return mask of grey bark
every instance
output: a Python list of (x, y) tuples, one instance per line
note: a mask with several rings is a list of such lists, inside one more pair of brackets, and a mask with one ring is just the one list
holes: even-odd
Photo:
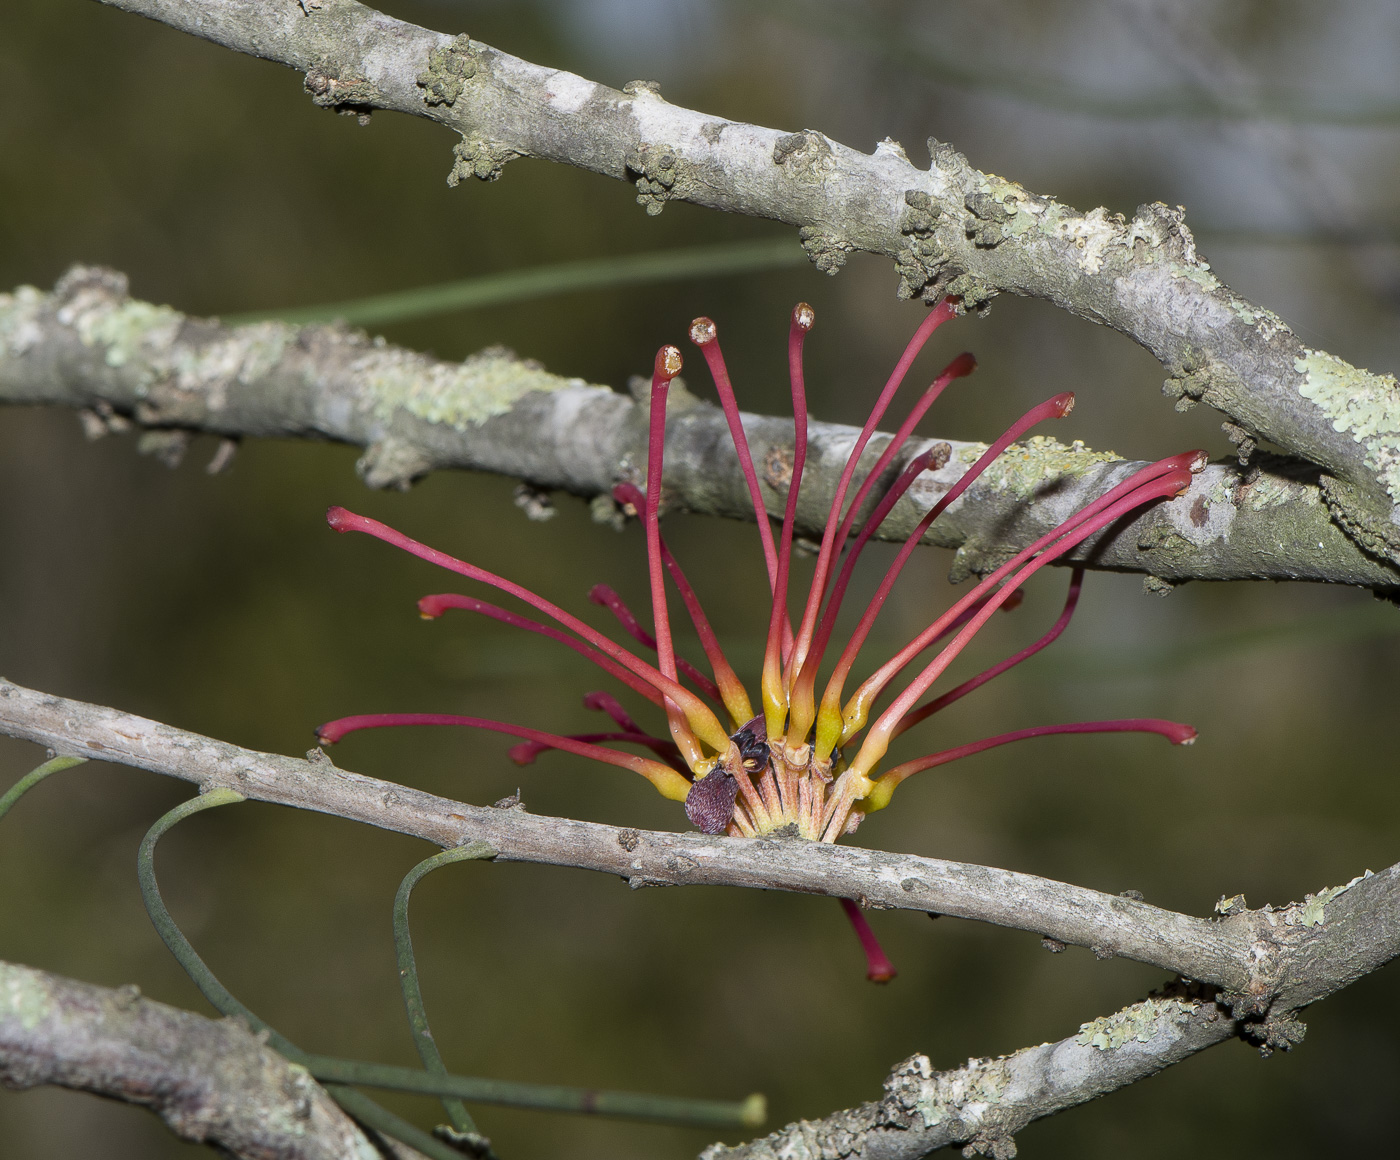
[[(123, 275), (77, 266), (48, 294), (27, 287), (0, 297), (0, 402), (77, 407), (91, 435), (136, 424), (147, 448), (177, 460), (192, 431), (223, 436), (329, 439), (365, 447), (359, 468), (370, 486), (402, 486), (429, 470), (465, 467), (519, 478), (533, 493), (555, 489), (601, 500), (603, 515), (617, 515), (606, 494), (618, 480), (643, 478), (646, 410), (626, 394), (553, 374), (501, 352), (483, 352), (459, 364), (435, 360), (339, 327), (269, 323), (230, 327), (130, 298)], [(1261, 456), (1252, 467), (1214, 464), (1195, 479), (1188, 493), (1090, 540), (1068, 558), (1098, 568), (1143, 572), (1163, 580), (1268, 578), (1341, 582), (1383, 590), (1400, 589), (1400, 568), (1366, 553), (1333, 522), (1318, 467)], [(954, 575), (988, 571), (1143, 465), (1036, 438), (1003, 457), (930, 529), (925, 542), (955, 549)], [(748, 496), (720, 409), (677, 389), (673, 394), (668, 432), (665, 501), (670, 508), (753, 519)], [(799, 511), (801, 533), (818, 535), (854, 436), (851, 427), (815, 423)], [(886, 521), (880, 535), (901, 540), (985, 446), (948, 440), (947, 465), (923, 475)], [(792, 419), (747, 415), (744, 423), (759, 465), (791, 455)], [(780, 515), (787, 493), (782, 471), (762, 471), (767, 508)], [(890, 469), (889, 480), (932, 441), (915, 440)], [(865, 463), (872, 465), (887, 436), (873, 438)], [(215, 460), (224, 464), (233, 443), (225, 442)]]
[[(1131, 221), (1097, 208), (1086, 215), (973, 167), (952, 147), (930, 140), (931, 169), (916, 169), (895, 141), (862, 155), (812, 130), (787, 134), (672, 107), (645, 81), (616, 90), (384, 16), (350, 0), (107, 0), (212, 41), (298, 68), (317, 104), (347, 110), (392, 109), (437, 120), (461, 134), (451, 177), (493, 178), (517, 155), (554, 160), (633, 182), (648, 213), (677, 198), (793, 224), (817, 268), (834, 273), (854, 249), (892, 258), (904, 297), (956, 294), (973, 307), (1004, 291), (1039, 297), (1131, 336), (1161, 360), (1179, 407), (1208, 402), (1251, 438), (1267, 439), (1314, 465), (1268, 462), (1261, 473), (1211, 467), (1185, 496), (1084, 549), (1094, 566), (1140, 570), (1164, 579), (1269, 577), (1331, 580), (1393, 590), (1400, 556), (1400, 396), (1394, 377), (1373, 375), (1304, 345), (1278, 317), (1235, 296), (1200, 257), (1180, 209), (1144, 204)], [(709, 1157), (913, 1157), (954, 1142), (994, 1157), (1014, 1155), (1014, 1133), (1026, 1123), (1132, 1082), (1238, 1033), (1272, 1050), (1302, 1037), (1294, 1013), (1400, 953), (1400, 865), (1285, 907), (1204, 920), (1026, 875), (932, 859), (807, 843), (650, 833), (466, 805), (336, 769), (323, 755), (307, 761), (251, 752), (118, 712), (0, 684), (0, 731), (54, 747), (418, 835), (446, 846), (485, 838), (501, 858), (616, 872), (635, 886), (705, 882), (856, 897), (867, 905), (923, 909), (1006, 925), (1161, 966), (1199, 981), (1095, 1022), (1063, 1041), (936, 1074), (923, 1056), (896, 1067), (882, 1100)], [(537, 488), (596, 495), (639, 472), (640, 415), (628, 398), (498, 356), (441, 364), (332, 328), (224, 328), (126, 299), (124, 284), (87, 271), (68, 280), (53, 299), (28, 291), (0, 302), (0, 398), (83, 407), (92, 432), (132, 419), (149, 430), (148, 446), (176, 457), (189, 433), (335, 438), (367, 447), (361, 470), (372, 486), (398, 485), (446, 465), (500, 471)], [(1136, 466), (1044, 446), (972, 490), (932, 540), (960, 549), (955, 571), (984, 571)], [(716, 412), (695, 403), (680, 407), (668, 430), (668, 500), (694, 510), (744, 516), (746, 504)], [(821, 522), (846, 430), (818, 424), (805, 530)], [(888, 531), (899, 536), (974, 452), (965, 444), (896, 511)], [(790, 422), (747, 416), (759, 455), (790, 442)]]
[(716, 884), (850, 897), (869, 907), (923, 910), (988, 922), (1159, 966), (1188, 980), (1134, 1007), (1084, 1025), (1072, 1038), (937, 1074), (923, 1056), (897, 1066), (882, 1100), (814, 1122), (795, 1124), (749, 1146), (710, 1149), (708, 1160), (823, 1160), (849, 1156), (904, 1160), (956, 1142), (999, 1158), (1014, 1155), (1013, 1134), (1027, 1123), (1133, 1082), (1216, 1043), (1240, 1034), (1266, 1051), (1293, 1046), (1303, 1037), (1295, 1012), (1385, 964), (1400, 951), (1400, 864), (1309, 896), (1303, 902), (1251, 911), (1224, 906), (1222, 919), (1204, 919), (1030, 875), (928, 858), (779, 838), (756, 840), (654, 832), (531, 815), (521, 807), (481, 808), (339, 769), (318, 749), (305, 760), (252, 751), (118, 711), (29, 690), (0, 679), (0, 733), (44, 745), (58, 752), (121, 763), (190, 781), (204, 790), (226, 786), (249, 798), (322, 812), (426, 839), (447, 848), (482, 839), (498, 851), (497, 861), (534, 862), (617, 874), (633, 886)]
[(1264, 1007), (1286, 988), (1290, 1002), (1305, 1003), (1318, 996), (1305, 980), (1331, 969), (1343, 942), (1349, 979), (1373, 969), (1400, 951), (1400, 865), (1282, 910), (1253, 911), (1221, 919), (1204, 919), (1168, 911), (1143, 902), (1015, 872), (925, 857), (776, 837), (754, 839), (649, 831), (532, 815), (523, 809), (477, 807), (340, 769), (318, 750), (304, 760), (249, 750), (112, 709), (29, 690), (0, 678), (0, 732), (69, 754), (124, 764), (197, 783), (203, 790), (225, 786), (249, 798), (321, 812), (426, 839), (446, 848), (481, 839), (500, 852), (497, 859), (582, 868), (618, 875), (635, 887), (696, 884), (741, 886), (853, 898), (871, 908), (927, 911), (993, 923), (1154, 965), (1226, 990)]
[(944, 1147), (962, 1145), (966, 1156), (983, 1155), (1002, 1160), (1016, 1156), (1015, 1134), (1030, 1123), (1144, 1079), (1200, 1051), (1233, 1038), (1239, 1029), (1227, 1008), (1179, 987), (1165, 997), (1153, 998), (1081, 1027), (1080, 1034), (994, 1059), (970, 1059), (964, 1066), (935, 1073), (927, 1056), (917, 1055), (897, 1065), (885, 1082), (883, 1098), (813, 1121), (799, 1121), (754, 1142), (734, 1147), (715, 1145), (703, 1152), (701, 1160), (913, 1160)]
[(383, 1160), (383, 1155), (309, 1074), (266, 1045), (237, 1020), (213, 1020), (141, 997), (136, 987), (111, 989), (71, 980), (31, 968), (0, 962), (0, 1084), (16, 1090), (52, 1083), (148, 1107), (183, 1139), (211, 1145), (241, 1160)]
[(915, 168), (899, 144), (888, 139), (867, 155), (809, 129), (789, 134), (669, 105), (651, 82), (634, 82), (617, 91), (568, 73), (536, 66), (486, 45), (402, 22), (348, 0), (103, 0), (228, 47), (298, 69), (316, 103), (348, 110), (388, 109), (436, 120), (461, 134), (452, 175), (495, 178), (506, 161), (521, 156), (547, 159), (633, 182), (648, 213), (677, 198), (724, 211), (771, 218), (795, 226), (817, 268), (835, 272), (852, 250), (882, 254), (894, 260), (902, 296), (957, 294), (973, 306), (1002, 291), (1038, 297), (1126, 334), (1155, 354), (1168, 373), (1166, 389), (1184, 407), (1203, 400), (1248, 432), (1320, 466), (1335, 483), (1324, 492), (1335, 517), (1368, 551), (1400, 561), (1400, 389), (1392, 376), (1372, 374), (1303, 344), (1281, 319), (1228, 290), (1200, 257), (1182, 211), (1157, 203), (1140, 206), (1131, 222), (1100, 207), (1084, 214), (995, 175), (979, 172), (953, 147), (930, 139), (931, 168)]
[(1077, 1035), (994, 1059), (973, 1059), (960, 1068), (934, 1073), (926, 1056), (916, 1056), (896, 1066), (885, 1084), (885, 1097), (817, 1120), (792, 1123), (760, 1140), (733, 1148), (716, 1145), (706, 1151), (701, 1160), (914, 1160), (947, 1145), (965, 1145), (964, 1154), (1007, 1158), (1015, 1156), (1014, 1134), (1030, 1123), (1143, 1079), (1206, 1048), (1239, 1036), (1256, 1045), (1263, 1055), (1300, 1044), (1306, 1030), (1297, 1013), (1383, 965), (1400, 952), (1400, 865), (1376, 875), (1368, 874), (1284, 908), (1239, 913), (1251, 926), (1257, 973), (1248, 988), (1238, 992), (1181, 980), (1145, 1001), (1081, 1026)]

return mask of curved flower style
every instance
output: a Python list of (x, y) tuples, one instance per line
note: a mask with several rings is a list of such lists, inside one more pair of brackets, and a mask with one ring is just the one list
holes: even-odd
[[(854, 830), (867, 813), (887, 805), (899, 784), (915, 773), (1013, 741), (1052, 734), (1129, 731), (1158, 733), (1176, 744), (1189, 744), (1197, 734), (1190, 726), (1151, 718), (1029, 727), (879, 769), (892, 739), (1049, 645), (1065, 630), (1077, 603), (1084, 571), (1074, 568), (1064, 609), (1047, 634), (987, 670), (920, 706), (921, 699), (996, 610), (1017, 606), (1025, 580), (1119, 518), (1184, 490), (1206, 461), (1203, 451), (1184, 452), (1144, 468), (1019, 552), (966, 593), (846, 697), (845, 688), (857, 657), (899, 574), (927, 529), (1012, 442), (1041, 421), (1069, 414), (1074, 395), (1058, 394), (1017, 419), (925, 514), (899, 551), (817, 695), (817, 682), (844, 595), (864, 546), (919, 475), (933, 464), (934, 450), (913, 456), (857, 529), (858, 514), (933, 402), (950, 383), (976, 369), (970, 353), (956, 357), (923, 393), (858, 487), (854, 479), (860, 459), (915, 358), (937, 328), (957, 314), (954, 302), (934, 307), (908, 344), (851, 449), (831, 504), (807, 597), (795, 625), (787, 605), (794, 522), (807, 451), (807, 421), (802, 354), (815, 312), (802, 302), (792, 312), (788, 346), (795, 434), (791, 480), (778, 539), (774, 537), (713, 320), (697, 318), (689, 331), (711, 370), (753, 505), (773, 598), (756, 714), (748, 692), (727, 660), (691, 585), (660, 534), (659, 517), (667, 394), (683, 360), (673, 345), (657, 351), (652, 380), (646, 491), (626, 482), (614, 487), (613, 497), (645, 522), (653, 628), (648, 631), (611, 587), (597, 585), (589, 599), (611, 611), (627, 635), (658, 658), (654, 666), (560, 607), (510, 580), (426, 546), (376, 521), (335, 506), (327, 515), (333, 529), (368, 533), (437, 565), (513, 596), (549, 619), (546, 624), (472, 596), (439, 593), (419, 600), (420, 613), (431, 620), (451, 609), (469, 610), (550, 638), (583, 655), (666, 714), (670, 739), (648, 734), (610, 692), (589, 692), (583, 704), (610, 717), (616, 729), (566, 737), (523, 726), (452, 714), (396, 713), (350, 716), (323, 725), (316, 731), (325, 744), (360, 729), (404, 725), (459, 725), (520, 737), (510, 756), (521, 765), (554, 748), (638, 772), (667, 797), (684, 803), (688, 818), (705, 833), (751, 837), (780, 830), (829, 843)], [(709, 676), (674, 651), (667, 600), (667, 576), (690, 616), (710, 668)], [(855, 903), (841, 900), (866, 953), (869, 979), (886, 983), (896, 974)], [(875, 703), (916, 659), (950, 636), (940, 649), (870, 722)], [(650, 751), (648, 757), (613, 747), (619, 743)]]
[[(651, 393), (647, 489), (619, 483), (613, 497), (642, 516), (646, 533), (653, 618), (650, 632), (607, 585), (594, 587), (589, 599), (611, 610), (626, 633), (657, 658), (655, 666), (541, 596), (484, 569), (440, 552), (373, 520), (336, 507), (327, 514), (333, 529), (368, 533), (431, 562), (518, 598), (554, 623), (542, 623), (471, 596), (440, 593), (419, 600), (421, 615), (433, 619), (450, 609), (473, 611), (556, 640), (586, 657), (666, 713), (670, 740), (648, 734), (610, 693), (589, 693), (584, 704), (611, 717), (615, 730), (570, 736), (474, 717), (443, 714), (375, 714), (342, 718), (319, 727), (320, 740), (331, 743), (355, 730), (393, 725), (462, 725), (520, 737), (510, 755), (523, 765), (548, 748), (566, 751), (639, 772), (666, 797), (684, 802), (688, 818), (705, 833), (754, 836), (786, 828), (807, 839), (831, 842), (854, 830), (868, 812), (885, 807), (900, 784), (915, 773), (1012, 741), (1053, 734), (1126, 731), (1158, 733), (1178, 745), (1197, 736), (1190, 726), (1150, 718), (1030, 727), (879, 769), (892, 739), (1050, 644), (1067, 626), (1080, 592), (1082, 569), (1074, 569), (1063, 613), (1043, 637), (970, 680), (920, 706), (921, 699), (996, 610), (1018, 604), (1022, 583), (1119, 518), (1184, 490), (1205, 463), (1204, 452), (1185, 452), (1144, 468), (1019, 552), (965, 594), (847, 696), (846, 686), (855, 661), (900, 572), (930, 525), (1006, 448), (1039, 422), (1069, 414), (1074, 395), (1058, 394), (1020, 417), (924, 515), (897, 555), (818, 694), (816, 684), (858, 556), (889, 512), (933, 459), (933, 450), (912, 457), (857, 530), (857, 515), (930, 406), (950, 383), (976, 369), (971, 354), (959, 355), (926, 389), (858, 487), (856, 466), (917, 354), (937, 328), (957, 314), (954, 302), (935, 306), (908, 344), (850, 452), (832, 502), (807, 596), (795, 625), (787, 604), (794, 521), (808, 445), (802, 352), (815, 315), (810, 306), (799, 304), (790, 316), (789, 361), (795, 422), (792, 476), (782, 523), (775, 541), (713, 321), (700, 317), (689, 330), (711, 371), (753, 503), (773, 598), (760, 684), (759, 713), (723, 652), (691, 586), (659, 533), (659, 512), (668, 389), (683, 364), (678, 349), (666, 345), (656, 355)], [(668, 576), (693, 622), (712, 676), (675, 654), (665, 584)], [(951, 636), (871, 721), (876, 702), (917, 658)], [(650, 751), (647, 757), (613, 747), (619, 743)]]

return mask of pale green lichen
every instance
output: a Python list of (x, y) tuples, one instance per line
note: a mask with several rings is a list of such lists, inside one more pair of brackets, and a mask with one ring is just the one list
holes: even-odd
[(53, 997), (43, 978), (38, 972), (13, 964), (0, 963), (0, 1020), (10, 1017), (17, 1018), (24, 1031), (30, 1031), (52, 1015), (54, 1008)]
[(1302, 356), (1295, 360), (1294, 369), (1305, 376), (1298, 392), (1319, 407), (1331, 422), (1334, 431), (1348, 434), (1365, 449), (1364, 462), (1376, 474), (1393, 500), (1400, 502), (1400, 433), (1400, 388), (1394, 376), (1376, 374), (1357, 368), (1330, 354), (1305, 348)]
[(527, 393), (589, 386), (584, 380), (553, 375), (531, 362), (519, 360), (501, 349), (484, 350), (459, 364), (435, 361), (404, 351), (383, 348), (358, 360), (354, 368), (362, 378), (366, 399), (378, 419), (387, 422), (400, 410), (427, 422), (462, 431), (507, 412)]
[(13, 355), (22, 354), (42, 338), (42, 332), (37, 317), (47, 296), (33, 286), (24, 285), (17, 288), (13, 294), (0, 294), (0, 359)]
[(1279, 335), (1292, 333), (1291, 328), (1277, 315), (1265, 309), (1253, 305), (1234, 294), (1227, 294), (1227, 302), (1234, 315), (1247, 325), (1254, 326), (1264, 341), (1270, 341)]
[(1161, 1031), (1173, 1029), (1186, 1023), (1200, 1005), (1194, 1002), (1189, 1003), (1174, 999), (1148, 999), (1116, 1013), (1082, 1025), (1075, 1042), (1081, 1046), (1090, 1046), (1100, 1050), (1114, 1050), (1130, 1042), (1148, 1043)]
[[(1047, 484), (1066, 476), (1076, 476), (1095, 465), (1121, 461), (1122, 457), (1111, 451), (1101, 452), (1090, 450), (1079, 440), (1067, 446), (1048, 436), (1033, 436), (1024, 442), (1010, 445), (988, 468), (982, 478), (984, 484), (997, 492), (1009, 492), (1018, 497), (1030, 497)], [(960, 449), (959, 459), (966, 459), (969, 465), (986, 450), (986, 445), (970, 444)]]
[(1192, 263), (1181, 262), (1172, 264), (1171, 270), (1174, 276), (1194, 282), (1207, 292), (1211, 292), (1220, 288), (1221, 284), (1209, 268), (1208, 264), (1201, 262)]
[(80, 292), (74, 301), (60, 310), (58, 316), (61, 322), (72, 325), (84, 346), (105, 348), (103, 361), (115, 370), (131, 364), (139, 368), (133, 388), (137, 396), (144, 396), (158, 379), (157, 368), (172, 345), (184, 320), (184, 315), (167, 306), (159, 306), (137, 300), (116, 301), (105, 295), (93, 297)]
[(155, 305), (135, 299), (114, 305), (107, 303), (78, 313), (73, 322), (80, 339), (87, 346), (106, 346), (104, 361), (113, 368), (119, 368), (141, 357), (143, 347), (169, 344), (185, 317), (171, 307)]
[(1058, 237), (1069, 240), (1082, 252), (1076, 262), (1085, 273), (1096, 274), (1100, 271), (1108, 248), (1114, 244), (1122, 245), (1127, 235), (1122, 215), (1111, 214), (1103, 207), (1098, 207), (1083, 215), (1065, 215), (1055, 225), (1055, 232)]
[(970, 234), (982, 245), (994, 245), (1007, 238), (1019, 238), (1041, 225), (1043, 215), (1055, 204), (1032, 193), (1019, 184), (994, 174), (984, 174), (975, 173), (974, 187), (968, 191), (966, 204), (976, 222), (969, 226)]
[(1363, 874), (1340, 886), (1325, 889), (1315, 894), (1307, 895), (1303, 904), (1292, 909), (1285, 919), (1285, 925), (1320, 926), (1324, 922), (1326, 905), (1358, 883), (1374, 875), (1367, 869)]
[(222, 407), (226, 401), (225, 388), (231, 382), (250, 384), (261, 380), (279, 364), (288, 346), (296, 338), (296, 329), (284, 323), (268, 321), (236, 327), (226, 338), (198, 347), (179, 344), (162, 363), (173, 371), (175, 387), (185, 390), (208, 391), (208, 404), (213, 410)]
[(928, 1129), (952, 1117), (973, 1125), (981, 1121), (987, 1110), (1000, 1102), (1011, 1077), (1005, 1059), (969, 1059), (966, 1067), (934, 1074), (927, 1058), (920, 1056), (918, 1072), (918, 1087), (914, 1090), (912, 1104)]

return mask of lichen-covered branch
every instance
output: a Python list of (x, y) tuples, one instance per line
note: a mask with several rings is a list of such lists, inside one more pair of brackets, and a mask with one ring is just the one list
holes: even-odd
[(103, 0), (236, 50), (295, 67), (316, 103), (349, 111), (386, 109), (434, 119), (461, 134), (451, 177), (495, 178), (508, 160), (528, 155), (633, 182), (648, 213), (677, 198), (716, 209), (770, 218), (794, 225), (817, 268), (833, 272), (856, 250), (885, 255), (895, 262), (902, 296), (957, 294), (973, 306), (1001, 291), (1033, 296), (1123, 332), (1155, 354), (1168, 373), (1166, 388), (1183, 407), (1206, 401), (1243, 429), (1317, 465), (1336, 481), (1324, 493), (1338, 519), (1367, 550), (1400, 561), (1400, 388), (1393, 377), (1361, 371), (1333, 355), (1308, 348), (1274, 313), (1246, 301), (1221, 284), (1198, 252), (1182, 211), (1157, 203), (1140, 206), (1131, 222), (1100, 207), (1085, 214), (974, 167), (954, 147), (930, 140), (931, 167), (921, 170), (888, 138), (867, 155), (809, 129), (790, 134), (669, 105), (651, 82), (635, 82), (618, 91), (569, 73), (533, 65), (482, 43), (398, 21), (351, 0)]
[[(223, 436), (222, 463), (236, 440), (248, 437), (329, 439), (365, 447), (360, 469), (370, 486), (401, 486), (432, 469), (465, 468), (501, 473), (522, 480), (534, 497), (553, 488), (596, 499), (601, 516), (618, 515), (606, 494), (618, 480), (640, 478), (645, 468), (645, 410), (626, 394), (556, 375), (502, 352), (483, 352), (460, 364), (435, 360), (338, 327), (263, 323), (232, 328), (128, 297), (125, 278), (110, 271), (78, 266), (49, 294), (28, 287), (0, 297), (0, 402), (73, 407), (92, 435), (136, 425), (147, 448), (174, 460), (195, 431)], [(1095, 567), (1143, 572), (1170, 583), (1193, 579), (1307, 579), (1391, 589), (1400, 587), (1400, 569), (1362, 550), (1333, 523), (1317, 468), (1294, 461), (1257, 459), (1254, 465), (1216, 464), (1197, 477), (1189, 492), (1087, 542), (1071, 558)], [(1035, 437), (1008, 453), (936, 522), (926, 541), (958, 550), (954, 573), (985, 572), (1142, 465)], [(665, 503), (670, 507), (751, 519), (752, 509), (721, 411), (677, 390), (668, 431)], [(818, 533), (855, 432), (838, 425), (814, 423), (799, 515), (803, 531)], [(985, 447), (947, 440), (941, 467), (922, 476), (884, 524), (881, 535), (900, 540)], [(782, 511), (793, 435), (791, 420), (749, 415), (744, 423), (763, 473), (769, 511)], [(867, 453), (871, 463), (885, 444), (877, 437)], [(930, 445), (911, 444), (905, 460)]]
[(971, 1059), (962, 1067), (935, 1073), (927, 1056), (917, 1055), (895, 1067), (885, 1083), (885, 1097), (817, 1120), (793, 1123), (760, 1140), (733, 1148), (715, 1144), (701, 1160), (912, 1160), (949, 1145), (964, 1145), (964, 1155), (983, 1155), (1002, 1160), (1017, 1155), (1013, 1135), (1032, 1122), (1137, 1082), (1206, 1048), (1240, 1036), (1266, 1054), (1300, 1044), (1306, 1029), (1296, 1013), (1382, 966), (1400, 951), (1399, 866), (1379, 875), (1367, 874), (1278, 910), (1243, 911), (1243, 899), (1224, 900), (1216, 909), (1250, 918), (1259, 973), (1246, 991), (1221, 990), (1195, 982), (1177, 982), (1142, 1002), (1082, 1025), (1076, 1035), (993, 1059)]
[(574, 867), (618, 875), (635, 887), (700, 884), (736, 886), (848, 897), (874, 908), (920, 910), (983, 921), (1094, 949), (1102, 957), (1124, 956), (1222, 988), (1261, 1011), (1284, 989), (1295, 1002), (1317, 998), (1303, 980), (1331, 969), (1340, 942), (1345, 941), (1347, 971), (1364, 974), (1400, 951), (1400, 921), (1368, 922), (1353, 916), (1400, 906), (1400, 865), (1282, 910), (1245, 912), (1220, 919), (1202, 919), (1037, 876), (937, 859), (779, 837), (756, 839), (648, 831), (532, 815), (520, 809), (473, 806), (340, 769), (317, 749), (305, 760), (252, 751), (116, 710), (29, 690), (0, 678), (0, 732), (66, 754), (116, 762), (196, 783), (203, 789), (226, 786), (249, 798), (321, 812), (426, 839), (446, 848), (481, 839), (499, 851), (498, 859)]
[(208, 1144), (239, 1160), (382, 1160), (383, 1155), (307, 1071), (272, 1050), (238, 1020), (214, 1020), (143, 998), (135, 987), (111, 989), (71, 980), (31, 968), (0, 962), (0, 1084), (15, 1090), (46, 1084), (59, 1085), (149, 1107), (182, 1139)]
[(812, 1121), (799, 1121), (754, 1142), (734, 1147), (714, 1145), (702, 1154), (704, 1160), (914, 1160), (946, 1146), (962, 1145), (966, 1156), (982, 1155), (1002, 1160), (1016, 1156), (1014, 1135), (1029, 1123), (1135, 1083), (1202, 1050), (1236, 1037), (1238, 1025), (1225, 1006), (1175, 987), (1183, 994), (1155, 997), (1083, 1026), (1076, 1035), (993, 1059), (970, 1059), (964, 1066), (937, 1072), (926, 1055), (917, 1055), (897, 1065), (885, 1082), (883, 1098)]
[(632, 887), (713, 884), (851, 897), (870, 907), (924, 910), (1030, 931), (1056, 943), (1091, 947), (1100, 958), (1128, 957), (1196, 981), (1088, 1025), (1074, 1038), (937, 1074), (921, 1056), (897, 1067), (884, 1100), (810, 1124), (799, 1124), (731, 1154), (758, 1160), (859, 1156), (895, 1160), (963, 1141), (993, 1156), (1010, 1156), (1011, 1136), (1026, 1123), (1135, 1081), (1212, 1044), (1240, 1034), (1266, 1051), (1290, 1047), (1303, 1037), (1296, 1011), (1385, 964), (1400, 951), (1400, 865), (1324, 890), (1286, 907), (1248, 911), (1238, 898), (1217, 907), (1223, 918), (1202, 919), (1031, 875), (935, 859), (777, 837), (750, 839), (655, 832), (532, 815), (515, 806), (477, 807), (339, 769), (318, 750), (304, 760), (252, 751), (118, 711), (30, 690), (0, 679), (0, 733), (43, 745), (60, 753), (112, 761), (187, 780), (206, 790), (226, 786), (249, 798), (322, 812), (426, 839), (447, 848), (482, 839), (499, 852), (497, 859), (590, 869), (624, 877)]

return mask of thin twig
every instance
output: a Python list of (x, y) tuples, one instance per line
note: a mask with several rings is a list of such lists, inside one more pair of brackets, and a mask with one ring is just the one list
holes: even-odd
[[(758, 1160), (789, 1154), (799, 1140), (813, 1157), (860, 1154), (907, 1158), (959, 1141), (995, 1157), (1012, 1156), (1011, 1135), (1025, 1123), (1125, 1085), (1238, 1032), (1267, 1050), (1296, 1044), (1303, 1033), (1295, 1012), (1372, 971), (1400, 952), (1400, 865), (1312, 895), (1300, 903), (1203, 920), (1070, 885), (992, 868), (787, 839), (743, 839), (651, 832), (532, 815), (516, 809), (475, 807), (341, 770), (320, 754), (306, 761), (251, 751), (129, 715), (0, 682), (0, 732), (52, 747), (63, 754), (115, 761), (196, 782), (211, 801), (250, 798), (310, 809), (429, 839), (449, 849), (484, 840), (498, 852), (496, 861), (526, 861), (620, 873), (634, 886), (709, 883), (846, 896), (873, 906), (931, 910), (1024, 930), (1163, 967), (1199, 982), (1087, 1025), (1072, 1039), (936, 1075), (920, 1056), (897, 1068), (885, 1100), (811, 1124), (794, 1125), (737, 1153)], [(360, 1082), (412, 1083), (441, 1095), (473, 1097), (463, 1082), (395, 1068)], [(354, 1115), (380, 1129), (374, 1118), (347, 1104)], [(333, 1087), (337, 1099), (357, 1093)], [(332, 1062), (325, 1078), (341, 1078)]]
[[(0, 680), (0, 732), (71, 754), (117, 762), (197, 783), (206, 791), (223, 786), (251, 799), (309, 809), (420, 837), (449, 849), (479, 839), (498, 851), (497, 861), (519, 861), (589, 869), (624, 877), (632, 886), (718, 884), (847, 897), (872, 907), (929, 911), (992, 923), (1153, 965), (1266, 1003), (1283, 988), (1295, 999), (1307, 995), (1309, 974), (1325, 979), (1325, 969), (1307, 965), (1315, 953), (1326, 956), (1332, 923), (1300, 921), (1301, 909), (1250, 912), (1221, 920), (1190, 917), (1129, 899), (1025, 874), (931, 858), (782, 838), (754, 839), (638, 830), (462, 803), (340, 769), (318, 750), (311, 761), (252, 751), (108, 708), (45, 694)], [(1400, 951), (1399, 866), (1357, 882), (1328, 905), (1327, 913), (1396, 909), (1396, 922), (1353, 922), (1347, 949), (1349, 968), (1365, 974)]]

